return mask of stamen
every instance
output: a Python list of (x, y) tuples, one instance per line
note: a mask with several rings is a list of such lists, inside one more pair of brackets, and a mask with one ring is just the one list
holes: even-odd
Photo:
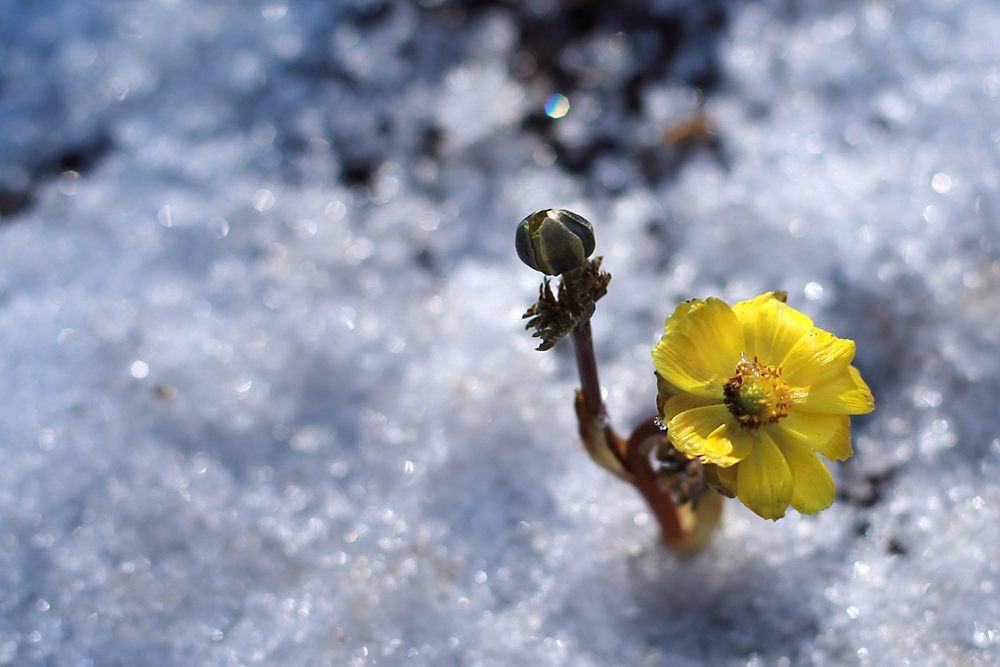
[(765, 424), (773, 424), (787, 415), (789, 396), (788, 386), (780, 377), (782, 369), (761, 363), (755, 356), (753, 362), (742, 359), (737, 366), (737, 372), (723, 387), (724, 402), (737, 421), (746, 428), (758, 428)]

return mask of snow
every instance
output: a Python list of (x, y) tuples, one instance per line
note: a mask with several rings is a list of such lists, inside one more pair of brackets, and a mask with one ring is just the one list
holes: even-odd
[[(635, 0), (608, 7), (566, 2), (118, 0), (0, 2), (0, 333), (0, 665), (445, 665), (694, 666), (989, 665), (1000, 661), (1000, 368), (1000, 244), (995, 213), (1000, 205), (1000, 7), (985, 1), (734, 3)], [(593, 322), (602, 380), (615, 424), (623, 431), (655, 410), (650, 351), (677, 301), (713, 295), (734, 301), (779, 288), (821, 327), (857, 342), (857, 364), (875, 394), (876, 412), (854, 420), (855, 457), (831, 466), (839, 491), (832, 509), (767, 523), (731, 501), (710, 548), (686, 562), (664, 550), (639, 495), (590, 462), (577, 440), (572, 401), (577, 375), (566, 343), (539, 354), (519, 317), (537, 296), (538, 277), (515, 258), (513, 226), (534, 209), (567, 207), (591, 219), (612, 281)], [(718, 142), (670, 146), (663, 134), (698, 110), (717, 128)], [(569, 113), (549, 119), (544, 106), (554, 93), (567, 96)]]

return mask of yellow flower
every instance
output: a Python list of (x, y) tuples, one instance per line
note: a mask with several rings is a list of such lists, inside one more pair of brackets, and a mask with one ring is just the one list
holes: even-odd
[(767, 520), (782, 518), (789, 504), (801, 513), (812, 514), (831, 505), (835, 492), (832, 478), (816, 452), (831, 460), (844, 460), (852, 455), (849, 415), (869, 413), (874, 407), (872, 395), (855, 367), (850, 365), (855, 353), (855, 344), (814, 327), (811, 320), (769, 293), (731, 307), (717, 298), (682, 303), (666, 322), (664, 335), (652, 353), (659, 378), (659, 414), (676, 449), (705, 463), (706, 481), (731, 497), (736, 496), (750, 509)]

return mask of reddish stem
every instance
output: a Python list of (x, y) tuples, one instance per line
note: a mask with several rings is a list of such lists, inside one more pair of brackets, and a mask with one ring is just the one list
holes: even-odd
[(642, 444), (647, 438), (660, 434), (660, 430), (653, 417), (646, 419), (635, 428), (627, 442), (617, 435), (607, 421), (606, 410), (602, 400), (593, 345), (593, 339), (590, 321), (586, 320), (573, 329), (571, 336), (574, 343), (585, 409), (602, 423), (606, 423), (605, 434), (608, 443), (612, 445), (614, 453), (634, 478), (633, 484), (645, 499), (660, 524), (664, 541), (670, 543), (682, 537), (676, 507), (669, 492), (659, 488), (647, 454), (642, 451)]
[(574, 345), (585, 406), (590, 413), (600, 419), (605, 418), (606, 412), (602, 399), (593, 344), (592, 329), (589, 318), (572, 329), (571, 335)]
[(642, 443), (648, 438), (661, 434), (661, 430), (654, 417), (650, 417), (636, 426), (628, 440), (626, 447), (628, 468), (634, 476), (634, 484), (646, 500), (661, 526), (663, 541), (669, 544), (682, 537), (676, 506), (669, 491), (660, 488), (656, 481), (655, 474), (649, 461), (649, 453), (642, 450)]

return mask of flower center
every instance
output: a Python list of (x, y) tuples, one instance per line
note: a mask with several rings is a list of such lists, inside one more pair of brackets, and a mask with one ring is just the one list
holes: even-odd
[(789, 402), (788, 386), (780, 377), (781, 369), (760, 363), (756, 357), (751, 361), (743, 358), (737, 366), (737, 372), (723, 387), (724, 402), (732, 414), (746, 428), (758, 428), (762, 425), (775, 423), (781, 418), (786, 416)]

